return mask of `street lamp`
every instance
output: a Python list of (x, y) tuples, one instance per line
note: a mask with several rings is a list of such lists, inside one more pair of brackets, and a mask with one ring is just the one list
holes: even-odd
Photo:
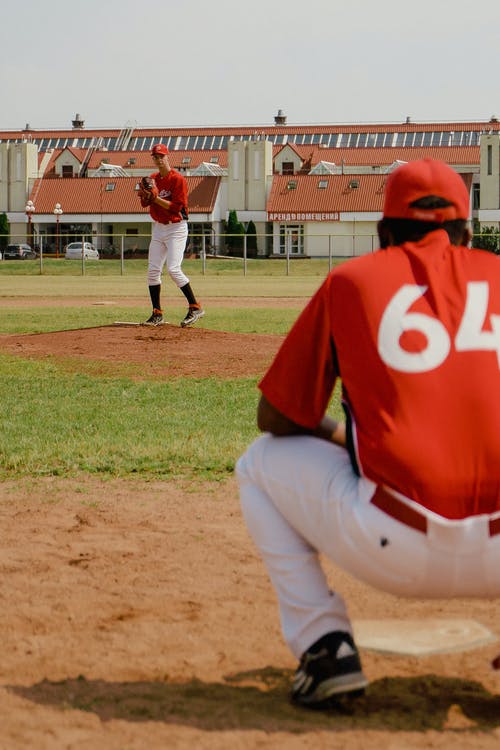
[(25, 206), (25, 211), (27, 216), (28, 222), (28, 242), (32, 248), (33, 245), (32, 226), (32, 216), (35, 211), (35, 206), (30, 199)]
[(55, 207), (53, 212), (56, 218), (56, 258), (60, 257), (59, 256), (59, 225), (60, 217), (63, 213), (60, 203), (56, 203)]

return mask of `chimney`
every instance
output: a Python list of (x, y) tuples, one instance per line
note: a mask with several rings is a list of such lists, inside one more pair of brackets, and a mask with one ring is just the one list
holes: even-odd
[(73, 129), (83, 129), (84, 127), (84, 120), (80, 118), (82, 117), (77, 113), (72, 121), (72, 125)]
[(287, 118), (286, 116), (281, 109), (279, 109), (277, 115), (274, 116), (275, 125), (286, 125), (287, 123)]

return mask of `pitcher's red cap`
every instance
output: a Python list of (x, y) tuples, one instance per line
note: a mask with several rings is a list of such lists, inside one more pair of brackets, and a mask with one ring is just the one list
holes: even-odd
[[(408, 219), (438, 223), (458, 219), (467, 220), (469, 216), (469, 193), (461, 176), (445, 163), (441, 161), (429, 159), (424, 159), (410, 162), (399, 167), (391, 173), (386, 183), (383, 213), (386, 218)], [(441, 208), (421, 208), (410, 204), (428, 196), (437, 196), (447, 201), (451, 205)]]
[(153, 155), (162, 154), (160, 155), (165, 155), (169, 153), (169, 150), (167, 146), (161, 143), (159, 144), (155, 144), (152, 148), (151, 154)]

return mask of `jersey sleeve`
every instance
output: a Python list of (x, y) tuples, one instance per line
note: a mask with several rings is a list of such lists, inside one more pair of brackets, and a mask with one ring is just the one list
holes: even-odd
[(180, 174), (176, 174), (176, 178), (172, 185), (172, 193), (170, 199), (172, 204), (169, 210), (172, 215), (176, 215), (181, 213), (183, 209), (187, 209), (187, 183), (184, 177)]
[(271, 366), (259, 384), (260, 391), (272, 405), (288, 418), (300, 425), (311, 429), (317, 426), (325, 414), (338, 374), (335, 364), (334, 344), (331, 333), (331, 307), (329, 301), (331, 277), (329, 276), (300, 315), (282, 344)]

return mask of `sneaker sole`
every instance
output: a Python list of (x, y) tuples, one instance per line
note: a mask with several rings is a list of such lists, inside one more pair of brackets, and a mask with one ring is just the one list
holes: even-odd
[(183, 321), (181, 321), (181, 327), (187, 327), (192, 325), (196, 323), (199, 319), (203, 317), (205, 313), (204, 311), (199, 312), (201, 313), (197, 313), (195, 318), (187, 322)]
[(315, 706), (323, 703), (333, 697), (339, 697), (350, 694), (353, 698), (362, 695), (369, 683), (362, 672), (357, 672), (324, 680), (316, 689), (313, 693), (305, 696), (298, 695), (296, 696), (292, 694), (292, 699), (295, 703), (306, 706)]

